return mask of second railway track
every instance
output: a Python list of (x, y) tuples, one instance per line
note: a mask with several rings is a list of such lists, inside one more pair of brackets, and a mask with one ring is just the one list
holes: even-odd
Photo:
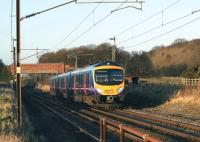
[(144, 133), (148, 133), (149, 129), (151, 131), (150, 134), (156, 136), (156, 137), (160, 135), (160, 139), (164, 141), (170, 140), (171, 141), (200, 141), (200, 126), (194, 125), (188, 123), (184, 123), (177, 121), (161, 118), (149, 115), (142, 114), (142, 113), (124, 110), (115, 109), (113, 110), (107, 110), (103, 108), (91, 108), (81, 104), (81, 108), (79, 105), (73, 105), (76, 103), (70, 103), (72, 102), (65, 101), (65, 103), (56, 100), (54, 97), (37, 95), (33, 95), (32, 97), (36, 99), (43, 100), (43, 103), (48, 103), (48, 105), (53, 105), (58, 110), (62, 110), (64, 114), (65, 110), (67, 110), (88, 120), (97, 124), (99, 121), (99, 116), (104, 117), (123, 124), (131, 126), (140, 130), (144, 131)]

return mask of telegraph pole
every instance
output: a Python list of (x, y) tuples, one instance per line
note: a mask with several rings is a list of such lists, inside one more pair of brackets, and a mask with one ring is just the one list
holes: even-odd
[(73, 53), (70, 55), (68, 55), (68, 58), (75, 58), (75, 67), (77, 70), (78, 66), (78, 58), (79, 60), (78, 56), (90, 56), (94, 54), (89, 54), (85, 53), (87, 54), (83, 54), (73, 55), (81, 52), (82, 52), (81, 50), (80, 52), (74, 53)]
[(116, 52), (116, 38), (114, 37), (109, 39), (114, 41), (114, 43), (112, 47), (112, 61), (115, 62)]
[(13, 39), (13, 68), (14, 76), (14, 80), (16, 77), (16, 48), (14, 42), (16, 39)]
[(15, 80), (16, 75), (15, 77), (16, 73), (16, 56), (15, 55), (16, 51), (15, 53), (16, 50), (14, 45), (13, 50), (13, 68), (14, 78)]
[(18, 127), (22, 127), (22, 110), (21, 95), (21, 74), (20, 59), (20, 0), (17, 0), (16, 3), (16, 15), (17, 13), (16, 20), (16, 31), (17, 39), (16, 37), (17, 45), (17, 67), (16, 71), (17, 75), (17, 89), (18, 105)]
[(16, 89), (17, 91), (16, 86), (16, 48), (13, 43), (13, 88), (16, 94)]
[(76, 59), (75, 63), (75, 67), (77, 70), (78, 64), (78, 58), (79, 57), (75, 56), (75, 61)]

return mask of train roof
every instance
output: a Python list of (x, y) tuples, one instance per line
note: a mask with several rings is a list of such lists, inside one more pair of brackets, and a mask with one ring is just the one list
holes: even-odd
[(69, 72), (74, 72), (72, 73), (79, 72), (81, 69), (81, 71), (85, 71), (90, 69), (94, 67), (104, 66), (108, 65), (108, 66), (112, 65), (110, 66), (117, 66), (121, 67), (122, 66), (117, 63), (112, 61), (104, 61), (102, 62), (101, 62), (94, 64), (81, 68), (71, 71)]
[(122, 67), (122, 66), (115, 62), (111, 61), (105, 61), (101, 62), (91, 65), (81, 68), (67, 72), (63, 73), (64, 74), (59, 74), (52, 77), (50, 78), (52, 79), (61, 77), (66, 75), (70, 73), (74, 74), (75, 73), (82, 71), (82, 72), (87, 71), (95, 67), (104, 66), (117, 66)]
[(120, 67), (122, 66), (117, 63), (112, 61), (103, 61), (105, 62), (101, 62), (93, 65), (95, 66), (93, 67), (103, 66), (107, 65), (120, 66)]

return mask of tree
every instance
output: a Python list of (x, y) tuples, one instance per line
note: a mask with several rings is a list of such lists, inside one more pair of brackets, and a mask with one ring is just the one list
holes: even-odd
[(134, 76), (145, 76), (150, 75), (153, 69), (153, 67), (150, 59), (148, 54), (145, 52), (137, 53), (139, 52), (132, 52), (132, 55), (131, 60), (129, 65), (129, 69), (133, 77)]
[(183, 38), (177, 38), (179, 39), (175, 39), (172, 44), (173, 45), (177, 45), (175, 46), (180, 45), (187, 43), (187, 40)]
[(0, 60), (0, 81), (9, 81), (10, 75), (10, 73), (5, 65), (1, 59)]

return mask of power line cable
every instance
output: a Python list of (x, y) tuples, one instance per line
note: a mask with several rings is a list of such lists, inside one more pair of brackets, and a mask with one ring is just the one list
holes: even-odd
[[(65, 2), (67, 3), (62, 4), (46, 9), (39, 12), (33, 13), (25, 16), (20, 19), (21, 21), (25, 19), (29, 18), (33, 16), (35, 16), (42, 13), (46, 12), (50, 10), (52, 10), (56, 8), (60, 7), (73, 2), (80, 3), (82, 2), (77, 2), (77, 0), (72, 0), (74, 1)], [(71, 44), (82, 36), (88, 32), (98, 24), (105, 20), (106, 19), (111, 15), (113, 14), (111, 13), (108, 14), (97, 22), (98, 23), (93, 24), (93, 26), (89, 28), (85, 31), (83, 32), (77, 37), (70, 42), (67, 46)], [(121, 3), (116, 9), (120, 8), (122, 4), (122, 3), (122, 2), (117, 1), (113, 2), (103, 2), (103, 0), (100, 2), (95, 2), (98, 3)], [(137, 1), (133, 1), (127, 2), (128, 3), (143, 3), (143, 1), (141, 1), (135, 0)], [(27, 57), (20, 59), (23, 60), (25, 59), (33, 56), (36, 55), (36, 54), (32, 55), (31, 55)], [(40, 54), (46, 51), (42, 51), (37, 53)], [(127, 0), (124, 2), (123, 3), (126, 3), (126, 2)], [(94, 2), (89, 2), (92, 3), (96, 3)]]
[[(10, 18), (11, 16), (11, 22), (10, 20), (11, 24), (10, 27), (11, 25), (10, 29), (11, 27), (10, 31), (11, 29), (11, 38), (10, 36), (11, 40), (11, 52), (14, 45), (13, 44), (13, 19), (12, 21), (13, 17), (13, 0), (11, 0), (11, 13)], [(11, 55), (11, 63), (12, 61), (12, 53)]]
[[(179, 29), (196, 21), (200, 19), (200, 17), (197, 18), (188, 22), (186, 22), (186, 23), (171, 30), (167, 32), (163, 33), (159, 35), (149, 39), (136, 44), (132, 45), (128, 47), (119, 48), (122, 49), (128, 49), (129, 48), (138, 46), (149, 42), (156, 39), (166, 35)], [(23, 60), (30, 57), (37, 55), (35, 54), (30, 56), (20, 59)], [(40, 54), (46, 51), (42, 51), (37, 53)], [(178, 19), (177, 17), (176, 21)], [(170, 21), (171, 22), (174, 20)], [(198, 11), (199, 13), (199, 10)]]
[[(42, 11), (30, 14), (21, 18), (21, 20), (28, 18), (29, 18), (38, 14), (40, 14), (49, 10), (51, 10), (67, 4), (74, 2), (78, 3), (77, 0), (73, 0), (75, 1), (70, 1), (66, 3), (53, 7)], [(91, 27), (87, 29), (87, 30), (80, 34), (80, 35), (70, 42), (70, 45), (72, 43), (85, 34), (98, 24), (100, 23), (111, 15), (113, 13), (110, 13), (104, 17), (96, 23)], [(46, 51), (42, 51), (40, 52), (39, 52), (36, 54), (31, 55), (27, 57), (20, 59), (22, 60), (32, 57), (36, 55), (44, 53)], [(121, 3), (120, 6), (116, 7), (118, 8), (121, 7)], [(102, 3), (103, 0), (100, 2)], [(129, 2), (132, 3), (134, 2)]]
[[(96, 1), (92, 0), (94, 1), (78, 1), (75, 3), (82, 4), (88, 4), (101, 3), (113, 4), (114, 3), (120, 3), (121, 5), (122, 1), (121, 0), (117, 1), (103, 1), (105, 2)], [(126, 4), (127, 3), (143, 3), (144, 1), (139, 0), (129, 1), (127, 0)]]
[(20, 59), (21, 61), (34, 56), (41, 54), (45, 52), (47, 52), (47, 50), (42, 50), (44, 51), (41, 51), (31, 55)]
[(125, 42), (127, 42), (131, 40), (139, 37), (146, 34), (156, 30), (163, 27), (176, 22), (190, 16), (198, 12), (193, 13), (195, 12), (192, 12), (188, 14), (180, 17), (172, 20), (166, 23), (162, 23), (161, 25), (157, 26), (154, 27), (149, 30), (146, 31), (137, 35), (131, 37), (122, 41), (118, 42), (118, 45), (120, 45)]
[(118, 6), (118, 8), (122, 8), (120, 7), (125, 4), (128, 0), (126, 0)]
[(132, 45), (128, 47), (122, 48), (120, 49), (126, 49), (138, 46), (149, 42), (156, 39), (166, 35), (179, 29), (196, 21), (200, 19), (200, 17), (196, 18), (188, 22), (184, 23), (184, 24), (173, 29), (168, 31), (168, 32), (163, 33), (157, 36), (153, 37), (149, 39), (136, 44)]
[(128, 28), (116, 34), (115, 35), (115, 36), (119, 36), (122, 35), (127, 32), (134, 28), (135, 28), (140, 25), (143, 24), (143, 23), (148, 21), (158, 15), (164, 11), (165, 11), (170, 8), (176, 4), (180, 1), (182, 0), (177, 0), (171, 4), (163, 9), (146, 18), (143, 20)]
[(46, 9), (38, 12), (27, 15), (21, 18), (20, 17), (20, 21), (21, 21), (28, 18), (35, 16), (39, 14), (41, 14), (48, 11), (58, 8), (63, 6), (77, 1), (78, 0), (71, 0), (73, 1), (69, 1), (59, 5)]
[[(105, 20), (113, 14), (111, 11), (110, 13), (106, 15), (101, 19), (86, 30), (80, 34), (66, 45), (63, 47), (65, 48), (72, 44), (74, 42), (81, 37), (87, 33), (91, 30), (96, 26)], [(120, 8), (122, 6), (121, 3), (119, 6), (116, 6), (118, 7), (114, 9), (116, 9)], [(126, 1), (122, 3), (124, 3), (128, 0), (124, 0)]]
[[(76, 31), (88, 18), (91, 14), (93, 14), (96, 9), (98, 8), (101, 3), (98, 3), (94, 9), (85, 17), (84, 17), (81, 21), (69, 34), (62, 40), (53, 47), (56, 48), (57, 47), (64, 42), (71, 34), (72, 36), (72, 33)], [(102, 1), (104, 0), (100, 0)]]

